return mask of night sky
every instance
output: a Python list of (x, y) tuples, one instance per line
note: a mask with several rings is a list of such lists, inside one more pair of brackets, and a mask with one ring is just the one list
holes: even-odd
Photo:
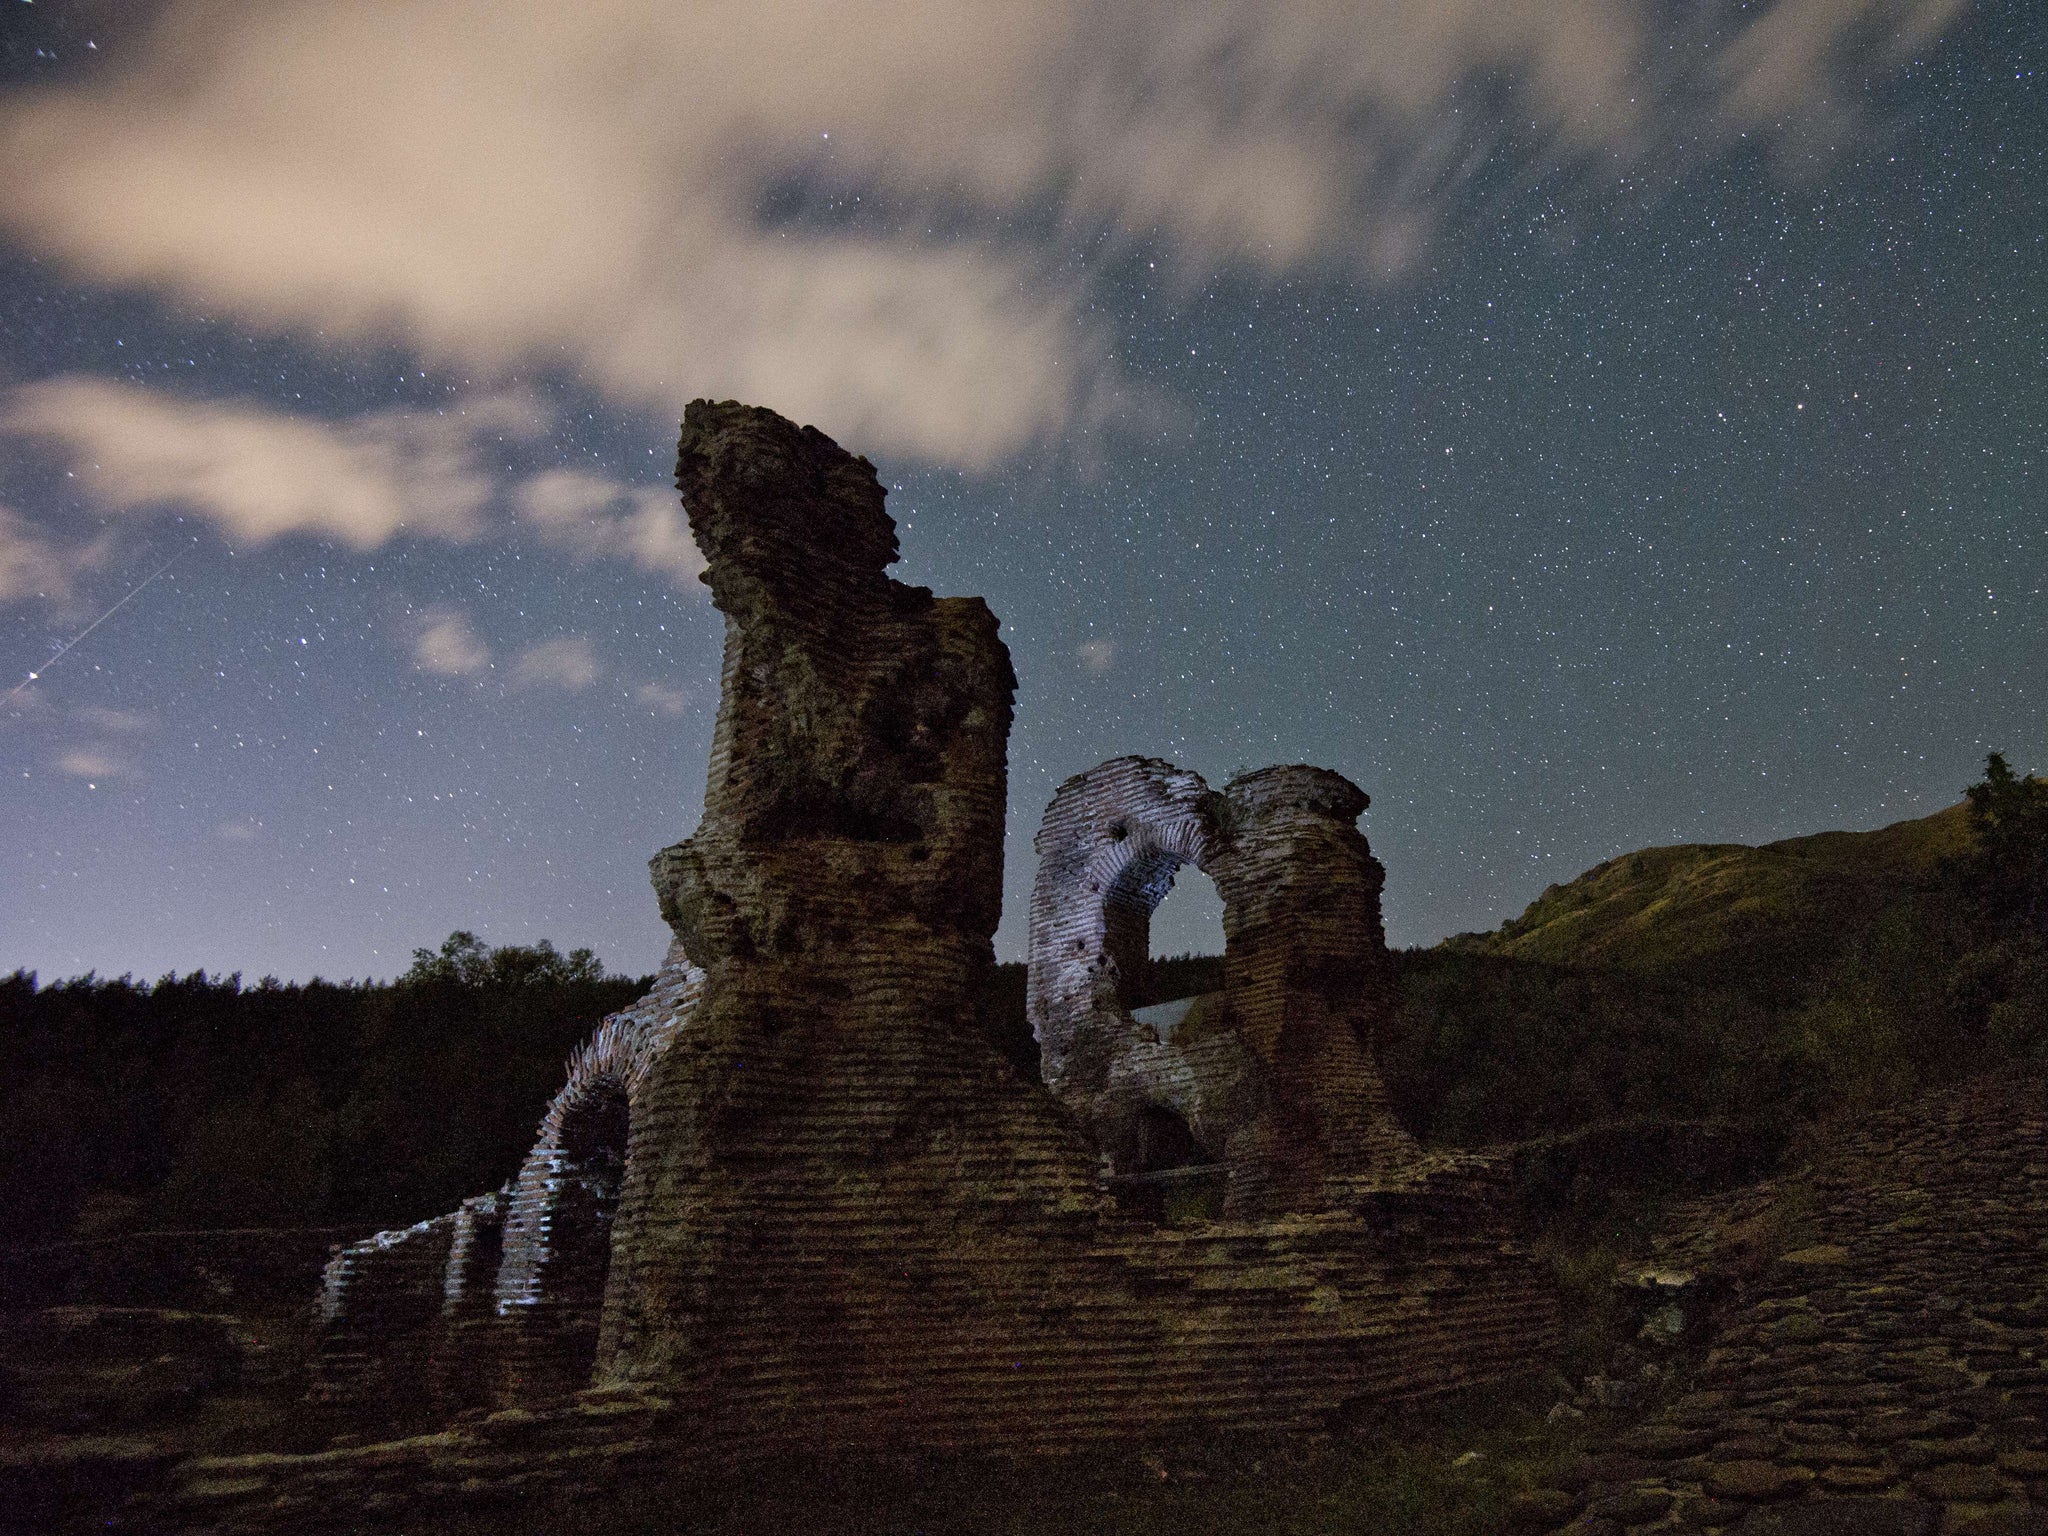
[[(2048, 6), (1927, 0), (1200, 0), (689, 4), (0, 0), (0, 689), (0, 971), (390, 976), (457, 926), (494, 941), (591, 945), (615, 969), (651, 970), (665, 944), (644, 861), (695, 825), (715, 704), (719, 626), (668, 480), (682, 403), (733, 395), (816, 424), (879, 466), (902, 537), (898, 579), (989, 600), (1017, 663), (1003, 958), (1021, 958), (1033, 830), (1058, 781), (1116, 753), (1160, 755), (1211, 777), (1282, 761), (1335, 767), (1366, 789), (1394, 944), (1491, 926), (1603, 858), (1637, 846), (1873, 827), (1954, 803), (1991, 750), (2048, 769)], [(1212, 891), (1179, 890), (1155, 923), (1155, 951), (1220, 948)]]

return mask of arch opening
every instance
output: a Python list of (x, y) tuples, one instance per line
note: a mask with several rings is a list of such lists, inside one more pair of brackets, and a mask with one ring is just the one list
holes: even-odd
[(1223, 988), (1224, 902), (1212, 879), (1197, 865), (1183, 865), (1150, 917), (1147, 1004), (1162, 1004), (1197, 997)]
[(1136, 852), (1122, 867), (1103, 893), (1103, 955), (1115, 967), (1117, 1003), (1128, 1012), (1158, 1001), (1152, 963), (1152, 929), (1154, 913), (1173, 886), (1184, 861), (1175, 850), (1152, 845)]
[(1128, 1126), (1129, 1152), (1124, 1169), (1111, 1177), (1110, 1186), (1123, 1211), (1140, 1219), (1167, 1225), (1199, 1223), (1220, 1219), (1227, 1191), (1228, 1169), (1196, 1136), (1188, 1121), (1172, 1107), (1155, 1102), (1141, 1105)]
[(1139, 1112), (1136, 1130), (1136, 1153), (1132, 1172), (1139, 1174), (1162, 1173), (1212, 1164), (1216, 1160), (1197, 1140), (1186, 1120), (1171, 1108), (1157, 1104), (1146, 1104)]

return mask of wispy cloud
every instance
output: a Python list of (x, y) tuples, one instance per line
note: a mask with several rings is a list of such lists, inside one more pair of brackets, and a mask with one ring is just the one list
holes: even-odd
[(474, 633), (466, 614), (450, 606), (438, 605), (424, 611), (416, 621), (412, 649), (415, 664), (423, 670), (442, 676), (467, 676), (482, 671), (491, 664), (490, 648)]
[(80, 747), (64, 751), (56, 758), (56, 768), (65, 774), (91, 782), (137, 777), (140, 771), (129, 760), (104, 748)]
[(589, 640), (579, 636), (568, 636), (537, 643), (522, 650), (515, 659), (513, 673), (515, 683), (522, 686), (548, 685), (578, 692), (602, 677), (603, 669)]
[[(671, 414), (694, 393), (757, 399), (865, 446), (979, 467), (1067, 426), (1118, 414), (1128, 388), (1070, 257), (1105, 235), (1150, 241), (1190, 271), (1385, 273), (1415, 264), (1476, 167), (1580, 170), (1589, 184), (1844, 120), (1868, 79), (1942, 31), (1964, 0), (1784, 0), (1658, 8), (1635, 0), (962, 0), (764, 0), (710, 11), (653, 0), (501, 0), (482, 12), (466, 1), (166, 0), (119, 70), (81, 85), (24, 94), (0, 115), (0, 227), (92, 280), (175, 292), (253, 325), (330, 342), (394, 342), (485, 379), (565, 363), (614, 400)], [(822, 188), (862, 216), (829, 222), (768, 214)], [(397, 512), (297, 512), (357, 528)], [(256, 529), (271, 526), (251, 502), (230, 498)], [(439, 515), (465, 516), (459, 492)]]
[(1833, 100), (1833, 90), (1862, 64), (1890, 65), (1931, 41), (1966, 8), (1967, 0), (1781, 0), (1731, 40), (1713, 64), (1723, 116), (1743, 128), (1766, 128), (1818, 112), (1835, 117), (1847, 110), (1846, 102)]
[[(581, 561), (619, 559), (695, 593), (703, 566), (673, 487), (631, 484), (582, 469), (555, 469), (522, 478), (501, 466), (508, 444), (530, 451), (551, 423), (548, 408), (524, 390), (475, 393), (443, 411), (392, 410), (335, 420), (286, 412), (253, 402), (196, 400), (111, 379), (75, 375), (22, 385), (0, 394), (0, 433), (51, 448), (73, 483), (103, 513), (132, 518), (173, 509), (198, 516), (228, 538), (257, 544), (291, 535), (322, 537), (367, 550), (404, 535), (457, 543), (523, 532)], [(105, 559), (112, 537), (68, 542), (0, 507), (0, 603), (35, 594), (64, 598), (80, 572)], [(462, 672), (482, 664), (461, 661), (477, 646), (448, 644), (445, 636), (429, 670)]]
[(667, 486), (631, 486), (585, 471), (565, 468), (547, 471), (522, 483), (513, 498), (521, 520), (547, 542), (582, 560), (607, 556), (627, 559), (649, 572), (664, 575), (687, 588), (702, 591), (696, 579), (707, 565), (691, 535), (676, 492)]
[(101, 706), (83, 706), (74, 711), (74, 717), (81, 723), (106, 733), (131, 736), (145, 733), (155, 725), (155, 717), (146, 711), (124, 710)]
[(34, 526), (5, 507), (0, 507), (0, 603), (36, 596), (62, 603), (72, 597), (76, 578), (104, 561), (111, 549), (111, 540), (104, 536), (88, 540), (67, 540)]
[(1116, 652), (1115, 642), (1108, 639), (1095, 639), (1083, 643), (1076, 648), (1076, 656), (1085, 671), (1093, 675), (1102, 675), (1108, 672), (1114, 664)]
[(688, 696), (684, 691), (649, 680), (634, 688), (633, 697), (655, 714), (670, 717), (678, 717), (684, 713), (688, 702)]
[(232, 538), (258, 543), (299, 532), (331, 537), (358, 548), (372, 548), (403, 532), (455, 539), (475, 537), (497, 483), (478, 457), (483, 440), (498, 434), (531, 437), (545, 422), (532, 397), (508, 393), (476, 397), (447, 413), (391, 410), (337, 422), (290, 414), (251, 403), (200, 401), (102, 378), (70, 376), (19, 386), (0, 400), (0, 431), (55, 445), (86, 493), (109, 513), (134, 514), (175, 507), (199, 514)]

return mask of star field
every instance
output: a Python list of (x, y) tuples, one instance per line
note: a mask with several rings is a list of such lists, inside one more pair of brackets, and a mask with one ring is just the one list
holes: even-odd
[[(918, 240), (1030, 240), (1070, 307), (1118, 409), (1079, 407), (1014, 443), (938, 403), (913, 426), (819, 424), (878, 464), (902, 535), (899, 580), (988, 598), (1020, 674), (1001, 956), (1020, 959), (1036, 820), (1060, 780), (1118, 752), (1163, 756), (1208, 775), (1297, 760), (1339, 769), (1374, 797), (1363, 825), (1386, 868), (1389, 940), (1410, 945), (1501, 922), (1546, 887), (1630, 847), (1872, 827), (1953, 804), (1990, 749), (2047, 768), (2048, 113), (2039, 5), (1974, 6), (1901, 61), (1869, 72), (1831, 127), (1672, 145), (1620, 166), (1531, 149), (1501, 103), (1465, 83), (1451, 106), (1504, 125), (1468, 169), (1430, 192), (1416, 254), (1391, 275), (1309, 257), (1195, 260), (1170, 223), (1131, 232), (892, 185), (867, 163), (803, 162), (759, 191), (759, 230), (863, 246), (915, 219)], [(1, 188), (0, 320), (0, 647), (15, 685), (168, 557), (178, 563), (0, 710), (0, 961), (42, 972), (390, 975), (450, 930), (591, 947), (616, 968), (651, 970), (664, 943), (644, 860), (695, 824), (716, 697), (719, 623), (663, 510), (674, 416), (568, 355), (465, 356), (427, 327), (367, 333), (272, 297), (212, 302), (192, 284), (127, 277), (40, 233), (32, 170)], [(1, 110), (120, 71), (153, 35), (81, 6), (7, 0)], [(1216, 947), (1215, 903), (1192, 891), (1161, 908), (1156, 950)], [(670, 381), (677, 396), (739, 392), (746, 368), (708, 365)], [(365, 489), (330, 507), (292, 478), (310, 462)], [(925, 356), (910, 344), (871, 361), (878, 397)]]

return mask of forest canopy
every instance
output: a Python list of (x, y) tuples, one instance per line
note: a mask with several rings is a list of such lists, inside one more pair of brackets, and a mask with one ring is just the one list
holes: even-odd
[(652, 979), (610, 975), (587, 948), (560, 954), (552, 944), (490, 946), (459, 930), (392, 982), (243, 982), (241, 976), (167, 975), (152, 983), (88, 975), (39, 987), (31, 972), (0, 980), (0, 1197), (16, 1241), (123, 1230), (410, 1222), (500, 1183), (514, 1171), (571, 1050), (601, 1018), (639, 996)]

